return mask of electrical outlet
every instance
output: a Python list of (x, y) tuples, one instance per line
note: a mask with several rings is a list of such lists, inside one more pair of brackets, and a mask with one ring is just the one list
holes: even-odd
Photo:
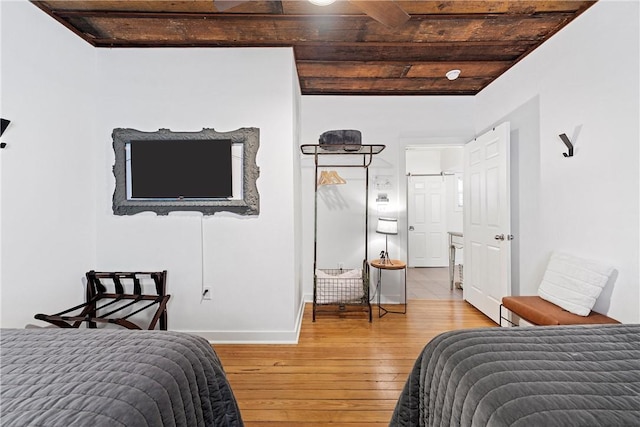
[(204, 287), (203, 290), (202, 295), (202, 299), (205, 300), (211, 300), (211, 288), (209, 287)]

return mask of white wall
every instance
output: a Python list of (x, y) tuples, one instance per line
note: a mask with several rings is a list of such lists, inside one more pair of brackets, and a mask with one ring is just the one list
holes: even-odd
[(0, 270), (2, 311), (0, 322), (1, 327), (22, 327), (30, 323), (38, 323), (32, 317), (37, 313), (54, 313), (71, 304), (81, 302), (84, 296), (83, 284), (84, 272), (95, 265), (94, 185), (95, 153), (93, 141), (95, 94), (95, 51), (85, 42), (28, 2), (4, 2), (0, 3), (1, 12), (2, 92), (0, 97), (2, 117), (12, 121), (2, 139), (8, 146), (0, 151), (1, 197), (1, 246)]
[[(3, 210), (2, 207), (2, 156), (0, 153), (0, 297), (2, 292), (2, 259), (3, 261), (2, 252), (2, 212)], [(2, 8), (0, 4), (0, 49), (2, 46), (2, 37), (3, 35), (1, 30), (2, 24)], [(2, 323), (2, 305), (0, 302), (0, 326)], [(2, 114), (2, 102), (0, 98), (0, 117), (4, 117)], [(2, 79), (0, 75), (0, 95), (2, 92)], [(2, 55), (0, 55), (0, 70), (2, 70)]]
[[(172, 295), (169, 305), (169, 327), (174, 330), (193, 331), (214, 341), (264, 340), (269, 341), (296, 341), (300, 302), (296, 300), (300, 260), (295, 254), (297, 211), (295, 190), (299, 181), (299, 170), (296, 164), (298, 142), (294, 139), (297, 132), (297, 81), (291, 49), (261, 49), (144, 49), (98, 50), (98, 79), (101, 83), (97, 106), (96, 141), (99, 146), (97, 163), (97, 268), (104, 270), (168, 270), (168, 291)], [(110, 135), (116, 126), (151, 131), (166, 128), (176, 131), (197, 131), (204, 127), (224, 131), (245, 127), (260, 128), (260, 146), (257, 157), (260, 174), (257, 184), (260, 195), (260, 216), (248, 217), (225, 213), (208, 216), (175, 212), (163, 218), (150, 213), (123, 217), (113, 216), (111, 204), (115, 183), (111, 169), (114, 159)], [(211, 301), (201, 301), (202, 286), (211, 287)]]
[(406, 155), (405, 159), (406, 163), (405, 168), (407, 174), (439, 174), (443, 171), (441, 163), (441, 150), (438, 148), (410, 147), (406, 151)]
[[(296, 341), (301, 313), (301, 288), (299, 167), (300, 93), (291, 49), (95, 49), (28, 2), (2, 2), (2, 114), (13, 121), (3, 140), (11, 143), (0, 156), (2, 171), (2, 327), (21, 327), (33, 322), (35, 312), (53, 313), (83, 300), (83, 275), (86, 270), (168, 270), (169, 326), (172, 330), (195, 331), (212, 340), (288, 342)], [(115, 183), (111, 170), (114, 162), (111, 133), (117, 126), (149, 131), (166, 128), (176, 131), (196, 131), (208, 126), (222, 132), (243, 127), (260, 127), (260, 148), (258, 152), (260, 216), (246, 217), (225, 213), (203, 218), (200, 214), (174, 213), (163, 218), (150, 213), (127, 217), (114, 216), (110, 207)], [(212, 287), (212, 301), (201, 301), (202, 285)]]
[[(514, 233), (519, 244), (519, 275), (514, 282), (514, 294), (535, 294), (551, 251), (558, 250), (608, 263), (619, 271), (614, 287), (606, 290), (593, 308), (624, 322), (640, 322), (639, 247), (639, 93), (639, 2), (603, 0), (599, 2), (475, 97), (476, 129), (478, 133), (502, 121), (510, 121), (516, 149), (512, 162), (518, 170), (512, 183), (519, 189), (514, 212), (519, 222), (519, 230)], [(565, 146), (557, 136), (565, 132), (576, 146), (574, 158), (564, 158)]]
[[(473, 97), (404, 97), (302, 96), (302, 143), (316, 144), (321, 133), (335, 129), (356, 129), (362, 131), (362, 144), (385, 144), (385, 150), (374, 158), (370, 171), (369, 196), (369, 248), (368, 259), (377, 258), (379, 253), (385, 246), (385, 237), (375, 232), (377, 213), (375, 200), (378, 192), (387, 192), (390, 200), (385, 216), (399, 217), (399, 235), (389, 237), (389, 252), (393, 258), (406, 259), (407, 236), (406, 203), (405, 150), (408, 146), (431, 144), (461, 144), (473, 138)], [(318, 252), (318, 260), (329, 268), (335, 268), (338, 262), (353, 254), (351, 263), (361, 262), (361, 249), (364, 245), (363, 225), (364, 173), (360, 170), (347, 170), (337, 169), (341, 176), (349, 176), (348, 184), (322, 191), (333, 193), (332, 200), (342, 200), (342, 210), (333, 209), (329, 212), (328, 208), (321, 198), (319, 218), (324, 222), (318, 226), (318, 234), (322, 239), (322, 246)], [(313, 284), (314, 194), (314, 170), (312, 156), (302, 156), (303, 238), (303, 280), (306, 299), (311, 299)], [(383, 299), (396, 300), (400, 294), (401, 284), (400, 275), (386, 275)], [(378, 191), (375, 186), (376, 176), (390, 177), (390, 190)], [(337, 237), (331, 238), (325, 233), (333, 233)]]

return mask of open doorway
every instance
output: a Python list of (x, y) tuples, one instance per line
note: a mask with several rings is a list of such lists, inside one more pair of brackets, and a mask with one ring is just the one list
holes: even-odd
[(460, 244), (455, 251), (455, 263), (453, 269), (450, 268), (451, 250), (451, 232), (462, 234), (463, 222), (463, 146), (435, 146), (408, 146), (405, 151), (407, 188), (407, 295), (408, 299), (462, 299), (463, 273), (463, 252)]

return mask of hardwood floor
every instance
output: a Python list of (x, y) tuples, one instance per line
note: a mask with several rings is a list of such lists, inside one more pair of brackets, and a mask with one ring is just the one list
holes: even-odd
[[(453, 299), (462, 300), (463, 296), (463, 291), (459, 288), (450, 289), (449, 270), (447, 267), (416, 268), (411, 267), (407, 269), (407, 295), (409, 300), (422, 299), (443, 299), (448, 300)], [(456, 270), (454, 280), (459, 283), (459, 266), (456, 266)]]
[(374, 306), (374, 321), (369, 323), (364, 313), (336, 314), (320, 313), (315, 323), (311, 322), (311, 305), (307, 303), (298, 345), (214, 345), (215, 349), (223, 364), (236, 397), (246, 426), (310, 427), (331, 424), (350, 427), (369, 426), (387, 426), (399, 395), (416, 358), (426, 343), (437, 334), (448, 330), (497, 326), (493, 322), (466, 302), (457, 300), (411, 300), (406, 315), (390, 314), (378, 319), (378, 308)]

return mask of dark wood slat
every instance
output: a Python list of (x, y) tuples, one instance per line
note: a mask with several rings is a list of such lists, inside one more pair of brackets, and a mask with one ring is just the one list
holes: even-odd
[[(84, 1), (78, 0), (52, 0), (50, 1), (42, 1), (36, 2), (43, 4), (47, 9), (58, 12), (69, 11), (99, 11), (110, 12), (114, 11), (125, 12), (181, 13), (217, 13), (213, 0), (188, 0), (184, 1), (150, 0), (88, 0)], [(278, 10), (276, 1), (259, 1), (251, 0), (242, 5), (233, 8), (227, 13), (273, 13)]]
[(300, 78), (331, 78), (338, 75), (344, 78), (401, 78), (408, 64), (406, 63), (376, 62), (356, 62), (352, 61), (336, 62), (322, 62), (312, 61), (308, 62), (300, 61), (297, 64), (297, 70)]
[(297, 61), (315, 60), (320, 61), (369, 61), (374, 59), (378, 61), (404, 61), (409, 62), (442, 61), (512, 61), (518, 58), (535, 46), (535, 42), (521, 42), (509, 44), (497, 42), (498, 43), (466, 43), (462, 44), (448, 43), (397, 44), (383, 43), (340, 43), (329, 45), (318, 43), (305, 43), (294, 46), (294, 50)]
[(458, 69), (462, 70), (461, 77), (464, 78), (472, 77), (476, 78), (480, 77), (485, 78), (494, 78), (500, 75), (504, 72), (511, 66), (511, 62), (505, 61), (445, 61), (441, 62), (434, 62), (426, 63), (418, 62), (412, 64), (406, 75), (407, 78), (420, 78), (443, 77), (449, 70)]
[(450, 81), (445, 78), (400, 78), (396, 79), (356, 78), (351, 79), (345, 78), (300, 78), (302, 92), (306, 94), (331, 93), (341, 93), (358, 94), (373, 93), (377, 94), (440, 93), (475, 94), (492, 80), (489, 78), (460, 78), (454, 81)]
[(561, 12), (568, 12), (573, 13), (581, 10), (595, 3), (595, 0), (591, 1), (563, 0), (533, 0), (499, 1), (456, 0), (454, 1), (396, 1), (405, 11), (411, 15), (428, 14), (485, 14), (489, 13), (510, 14), (525, 14)]
[(346, 78), (444, 78), (446, 72), (452, 69), (462, 69), (464, 77), (493, 77), (506, 71), (511, 63), (507, 61), (467, 61), (417, 62), (361, 62), (349, 61), (333, 62), (311, 61), (297, 61), (298, 75), (302, 78), (314, 77), (318, 78), (340, 76)]

